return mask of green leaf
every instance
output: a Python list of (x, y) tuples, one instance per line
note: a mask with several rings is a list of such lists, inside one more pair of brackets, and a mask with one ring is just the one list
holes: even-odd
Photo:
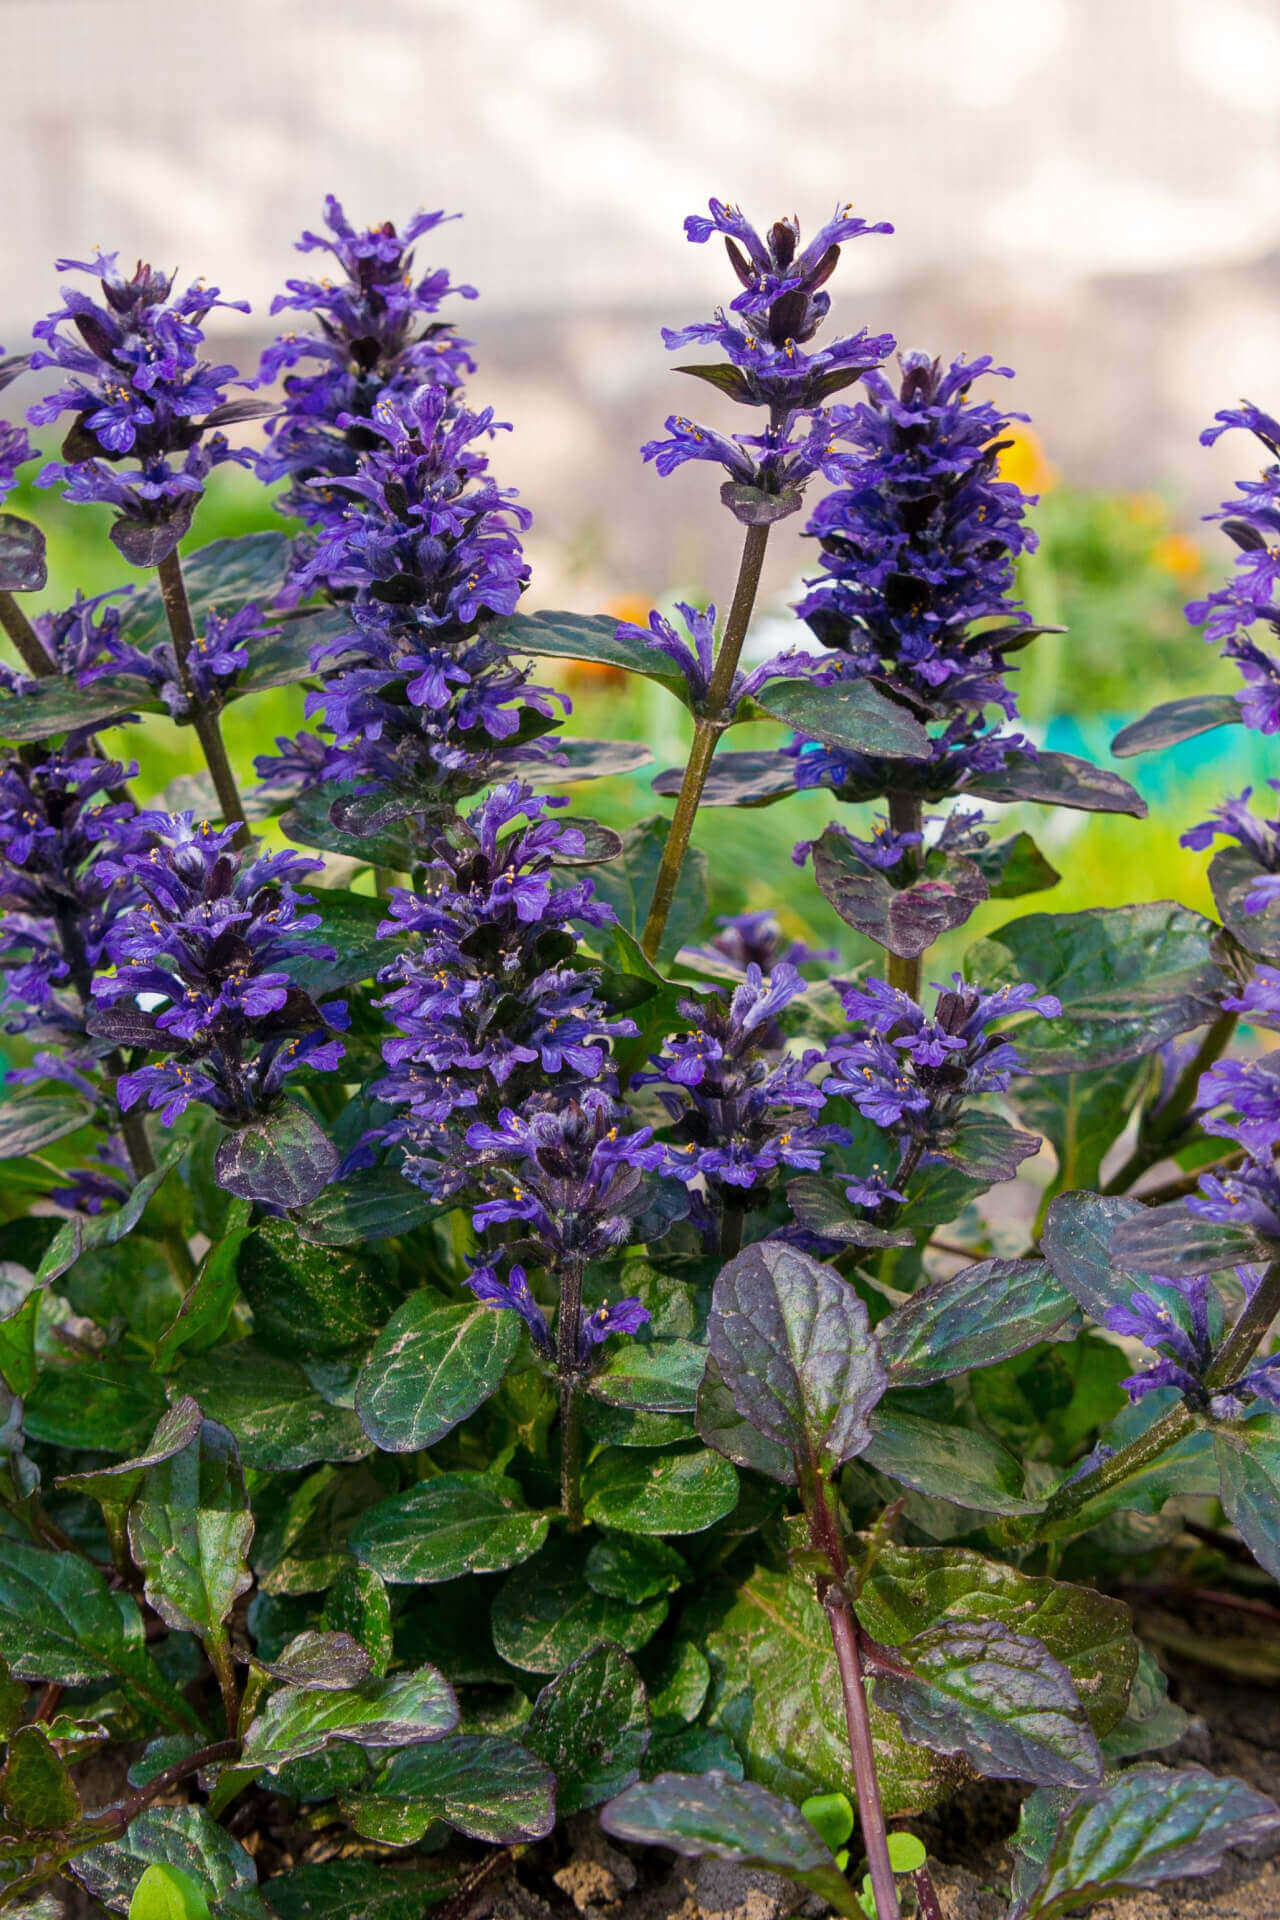
[(250, 1341), (237, 1341), (187, 1363), (180, 1384), (197, 1399), (207, 1415), (231, 1430), (246, 1466), (258, 1470), (286, 1472), (324, 1460), (343, 1462), (359, 1459), (371, 1450), (355, 1413), (325, 1401), (311, 1385), (299, 1366), (267, 1353)]
[(269, 1351), (289, 1358), (337, 1355), (370, 1340), (384, 1325), (396, 1302), (396, 1294), (378, 1262), (355, 1253), (304, 1244), (288, 1221), (268, 1220), (240, 1246), (236, 1269), (239, 1285), (253, 1313), (254, 1339)]
[(837, 750), (916, 760), (929, 758), (929, 734), (905, 707), (885, 697), (864, 679), (837, 680), (827, 685), (803, 678), (771, 681), (756, 694), (756, 702), (767, 714), (793, 728), (799, 734)]
[(342, 1691), (284, 1687), (272, 1695), (244, 1734), (243, 1763), (275, 1772), (287, 1762), (322, 1750), (334, 1742), (351, 1742), (366, 1748), (399, 1747), (435, 1739), (455, 1729), (459, 1710), (452, 1689), (435, 1668), (429, 1666), (387, 1679), (374, 1678)]
[(8, 1539), (0, 1559), (0, 1653), (16, 1678), (75, 1687), (110, 1680), (171, 1726), (200, 1730), (199, 1717), (165, 1678), (149, 1656), (138, 1608), (128, 1595), (112, 1592), (98, 1567), (74, 1554), (56, 1553)]
[(103, 677), (82, 690), (73, 677), (55, 676), (37, 679), (22, 693), (0, 697), (0, 740), (21, 744), (36, 742), (68, 732), (115, 721), (128, 714), (163, 713), (163, 703), (138, 678), (120, 674)]
[(906, 1412), (890, 1400), (884, 1400), (871, 1416), (872, 1438), (864, 1457), (867, 1463), (892, 1480), (907, 1488), (972, 1510), (1007, 1515), (1029, 1514), (1039, 1511), (1043, 1503), (1026, 1499), (1022, 1468), (1014, 1454), (987, 1435)]
[[(742, 752), (719, 752), (713, 761), (704, 787), (701, 804), (705, 806), (760, 806), (772, 804), (796, 791), (796, 763), (794, 757), (775, 750), (755, 750)], [(679, 793), (683, 775), (683, 768), (672, 768), (661, 771), (652, 782), (652, 791), (663, 796), (673, 796)]]
[(1102, 1751), (1110, 1766), (1123, 1759), (1164, 1749), (1180, 1740), (1192, 1725), (1192, 1716), (1168, 1698), (1168, 1682), (1154, 1656), (1145, 1645), (1140, 1645), (1136, 1671), (1124, 1714), (1107, 1733), (1102, 1743)]
[(635, 1781), (650, 1743), (650, 1717), (644, 1687), (633, 1662), (617, 1646), (601, 1645), (576, 1660), (539, 1693), (522, 1733), (527, 1745), (553, 1769), (557, 1784), (557, 1807), (562, 1818), (600, 1804)]
[(697, 1401), (697, 1430), (707, 1444), (736, 1464), (785, 1485), (793, 1484), (795, 1465), (792, 1453), (772, 1437), (765, 1434), (739, 1409), (714, 1357), (709, 1354)]
[(785, 1875), (801, 1884), (851, 1920), (864, 1920), (862, 1906), (823, 1841), (790, 1803), (752, 1782), (736, 1782), (716, 1773), (698, 1775), (671, 1772), (628, 1788), (604, 1809), (600, 1821), (609, 1835), (634, 1843), (663, 1845), (691, 1858), (706, 1854), (744, 1866)]
[(1039, 1138), (1015, 1128), (998, 1113), (972, 1108), (963, 1113), (944, 1144), (937, 1145), (937, 1157), (985, 1187), (1014, 1179), (1021, 1162), (1039, 1151)]
[(251, 645), (249, 664), (237, 677), (231, 690), (232, 699), (263, 689), (290, 685), (314, 677), (311, 661), (312, 652), (320, 644), (343, 639), (352, 634), (353, 624), (348, 612), (341, 608), (326, 608), (316, 611), (304, 611), (284, 616), (266, 614), (267, 625), (278, 623), (268, 638)]
[(379, 1574), (371, 1568), (348, 1563), (340, 1571), (330, 1587), (321, 1615), (321, 1627), (348, 1633), (368, 1652), (375, 1674), (384, 1675), (390, 1663), (393, 1649), (390, 1603), (385, 1586)]
[(22, 1727), (10, 1736), (6, 1762), (0, 1774), (0, 1803), (10, 1824), (24, 1832), (42, 1834), (70, 1830), (81, 1814), (81, 1800), (65, 1763), (52, 1745), (44, 1727), (34, 1724)]
[(1054, 887), (1062, 877), (1046, 858), (1030, 834), (1020, 832), (971, 853), (968, 857), (978, 869), (987, 883), (989, 897), (993, 899), (1015, 898)]
[(1183, 1200), (1141, 1210), (1116, 1226), (1111, 1243), (1112, 1258), (1118, 1267), (1130, 1273), (1157, 1274), (1170, 1278), (1192, 1276), (1269, 1259), (1269, 1243), (1246, 1227), (1238, 1228), (1229, 1221), (1213, 1221), (1192, 1213)]
[(86, 1494), (95, 1499), (109, 1512), (121, 1513), (130, 1506), (142, 1488), (148, 1469), (171, 1458), (190, 1445), (199, 1433), (202, 1421), (201, 1411), (194, 1399), (186, 1394), (163, 1414), (144, 1454), (116, 1465), (62, 1476), (56, 1484), (62, 1490)]
[(611, 1406), (657, 1412), (691, 1412), (695, 1406), (706, 1359), (706, 1348), (690, 1340), (656, 1338), (648, 1340), (627, 1340), (608, 1359), (604, 1367), (591, 1376), (586, 1388), (595, 1398)]
[(640, 1533), (611, 1532), (591, 1546), (584, 1571), (585, 1580), (594, 1592), (637, 1604), (658, 1594), (673, 1592), (692, 1577), (689, 1565), (677, 1551), (662, 1540)]
[(684, 704), (689, 705), (687, 682), (669, 657), (612, 615), (585, 615), (573, 612), (546, 610), (533, 615), (511, 614), (488, 624), (486, 634), (516, 654), (582, 660), (613, 667), (658, 681)]
[(847, 1796), (839, 1792), (810, 1795), (802, 1804), (799, 1811), (832, 1850), (845, 1846), (852, 1836), (854, 1828), (854, 1809)]
[(1240, 725), (1244, 716), (1239, 701), (1231, 694), (1204, 694), (1183, 697), (1158, 705), (1141, 718), (1125, 726), (1112, 741), (1111, 752), (1118, 758), (1161, 750), (1225, 725)]
[(988, 895), (986, 883), (975, 864), (960, 855), (937, 863), (937, 870), (908, 885), (895, 886), (885, 873), (867, 868), (842, 827), (830, 826), (813, 846), (813, 870), (820, 891), (845, 922), (894, 955), (914, 958), (923, 953), (944, 934), (964, 924)]
[(1010, 1631), (1001, 1621), (942, 1622), (894, 1651), (891, 1670), (872, 1656), (876, 1703), (896, 1715), (907, 1738), (936, 1752), (962, 1755), (983, 1777), (1028, 1780), (1057, 1786), (1082, 1787), (1100, 1780), (1104, 1766), (1095, 1736), (1068, 1673), (1038, 1639)]
[(359, 1170), (343, 1181), (332, 1183), (315, 1199), (289, 1216), (302, 1239), (322, 1246), (339, 1247), (358, 1246), (410, 1232), (441, 1211), (426, 1195), (391, 1167)]
[(458, 1734), (395, 1754), (370, 1791), (341, 1797), (342, 1809), (359, 1834), (393, 1845), (413, 1845), (438, 1820), (471, 1837), (505, 1847), (544, 1838), (556, 1823), (556, 1778), (534, 1754), (510, 1739), (482, 1734)]
[(80, 1128), (92, 1117), (93, 1109), (89, 1102), (68, 1093), (36, 1094), (5, 1098), (0, 1105), (0, 1160), (20, 1157), (33, 1153)]
[(54, 1446), (129, 1455), (145, 1445), (166, 1405), (161, 1384), (144, 1364), (95, 1356), (76, 1360), (67, 1366), (48, 1366), (26, 1401), (25, 1424), (29, 1437)]
[(178, 1867), (209, 1892), (212, 1905), (221, 1913), (244, 1916), (244, 1920), (266, 1920), (267, 1912), (258, 1893), (256, 1869), (248, 1852), (200, 1806), (183, 1805), (147, 1808), (133, 1820), (122, 1837), (85, 1851), (69, 1863), (68, 1871), (97, 1899), (114, 1912), (125, 1914), (147, 1867), (155, 1863)]
[(716, 1769), (735, 1781), (745, 1778), (742, 1762), (727, 1735), (717, 1730), (695, 1725), (674, 1725), (669, 1723), (655, 1728), (643, 1770), (648, 1779), (668, 1770), (705, 1774)]
[(187, 1151), (188, 1142), (178, 1138), (165, 1152), (155, 1170), (136, 1183), (124, 1204), (115, 1210), (93, 1215), (76, 1214), (61, 1224), (41, 1260), (36, 1277), (41, 1283), (58, 1279), (88, 1253), (96, 1249), (117, 1244), (136, 1227), (151, 1200)]
[(508, 1576), (492, 1605), (491, 1622), (495, 1649), (504, 1660), (526, 1672), (554, 1675), (603, 1641), (613, 1641), (630, 1653), (639, 1650), (654, 1636), (666, 1617), (669, 1603), (663, 1594), (637, 1606), (591, 1591), (583, 1578), (588, 1546), (583, 1540), (557, 1538)]
[(291, 1686), (328, 1691), (343, 1691), (357, 1686), (371, 1676), (372, 1666), (368, 1651), (347, 1632), (306, 1629), (289, 1641), (274, 1661), (255, 1663), (262, 1671)]
[[(612, 908), (624, 930), (639, 939), (644, 928), (668, 834), (668, 821), (658, 814), (639, 822), (624, 835), (622, 855), (594, 875), (596, 896)], [(691, 849), (685, 859), (658, 957), (659, 964), (673, 957), (679, 948), (698, 935), (707, 916), (708, 856), (699, 849)]]
[(1102, 1785), (1068, 1799), (1041, 1789), (1026, 1802), (1015, 1842), (1015, 1867), (1009, 1920), (1047, 1920), (1120, 1893), (1153, 1887), (1166, 1881), (1213, 1872), (1228, 1850), (1268, 1840), (1280, 1829), (1280, 1812), (1271, 1801), (1236, 1779), (1214, 1777), (1200, 1768), (1169, 1769), (1150, 1764), (1130, 1768)]
[[(216, 540), (182, 556), (183, 575), (197, 633), (201, 632), (209, 610), (226, 616), (252, 599), (269, 608), (285, 581), (292, 542), (286, 534), (272, 530)], [(168, 629), (163, 600), (158, 584), (149, 580), (121, 606), (121, 636), (139, 648)]]
[(286, 1209), (305, 1207), (330, 1183), (338, 1165), (338, 1153), (322, 1126), (299, 1104), (286, 1100), (274, 1113), (228, 1133), (217, 1150), (215, 1165), (218, 1182), (226, 1191), (250, 1201)]
[(185, 1447), (147, 1467), (139, 1496), (128, 1513), (128, 1535), (132, 1557), (144, 1576), (145, 1599), (171, 1629), (196, 1633), (205, 1642), (218, 1637), (236, 1599), (253, 1584), (246, 1556), (255, 1529), (234, 1439), (226, 1428), (206, 1418)]
[(251, 1229), (241, 1228), (229, 1233), (209, 1247), (174, 1319), (157, 1342), (153, 1363), (157, 1371), (168, 1369), (181, 1348), (194, 1344), (202, 1350), (212, 1345), (225, 1332), (238, 1296), (237, 1264), (241, 1247), (250, 1236)]
[(697, 1718), (705, 1701), (710, 1682), (710, 1667), (702, 1650), (689, 1639), (683, 1637), (667, 1648), (649, 1672), (647, 1687), (651, 1711), (656, 1722), (675, 1718), (689, 1723)]
[(758, 1242), (745, 1249), (722, 1269), (715, 1286), (708, 1326), (709, 1348), (739, 1414), (770, 1442), (786, 1451), (790, 1466), (782, 1481), (795, 1486), (804, 1472), (828, 1474), (866, 1449), (872, 1437), (867, 1419), (887, 1384), (865, 1308), (852, 1288), (832, 1270), (798, 1250), (777, 1242)]
[(1014, 1093), (1020, 1117), (1050, 1141), (1058, 1162), (1055, 1184), (1059, 1189), (1096, 1187), (1105, 1154), (1124, 1130), (1145, 1064), (1128, 1064), (1073, 1074), (1044, 1076), (1020, 1081)]
[(336, 888), (317, 887), (308, 911), (319, 915), (320, 925), (313, 937), (318, 942), (336, 949), (333, 959), (298, 956), (286, 962), (283, 969), (296, 984), (317, 1000), (348, 986), (372, 978), (388, 959), (386, 939), (377, 932), (388, 916), (385, 900)]
[(378, 1505), (364, 1515), (351, 1533), (351, 1551), (390, 1582), (432, 1584), (457, 1578), (468, 1573), (488, 1573), (507, 1569), (530, 1557), (545, 1543), (549, 1526), (548, 1516), (527, 1509), (519, 1483), (492, 1473), (460, 1472), (438, 1475)]
[(1092, 812), (1121, 813), (1144, 819), (1149, 809), (1133, 787), (1119, 776), (1074, 755), (1043, 750), (1032, 759), (1011, 753), (1000, 772), (976, 775), (964, 790), (975, 798), (1006, 804), (1032, 802)]
[[(696, 1633), (712, 1668), (712, 1692), (702, 1720), (730, 1736), (751, 1778), (794, 1801), (836, 1787), (857, 1798), (839, 1678), (827, 1617), (809, 1580), (760, 1567), (733, 1591), (708, 1595), (699, 1614), (685, 1616), (686, 1630)], [(904, 1742), (895, 1719), (872, 1703), (870, 1717), (875, 1755), (886, 1814), (917, 1811), (935, 1801), (956, 1780), (956, 1767)]]
[(1028, 1071), (1035, 1073), (1069, 1072), (1114, 1065), (1148, 1054), (1163, 1042), (1216, 1017), (1222, 976), (1211, 954), (1214, 925), (1199, 914), (1168, 902), (1154, 902), (1059, 915), (1037, 914), (1013, 921), (971, 948), (965, 959), (966, 975), (989, 989), (1025, 981), (1061, 1000), (1062, 1016), (1052, 1019), (1033, 1015), (1011, 1022), (1006, 1029)]
[(863, 1218), (861, 1212), (848, 1201), (839, 1180), (824, 1180), (815, 1176), (801, 1176), (787, 1186), (788, 1203), (798, 1223), (824, 1238), (852, 1246), (870, 1248), (913, 1247), (916, 1237), (909, 1230), (879, 1228)]
[(195, 1877), (180, 1867), (156, 1861), (145, 1868), (131, 1898), (128, 1910), (128, 1920), (210, 1920), (210, 1910), (203, 1886)]
[(1105, 1196), (1084, 1190), (1058, 1194), (1048, 1209), (1041, 1238), (1042, 1251), (1055, 1276), (1093, 1321), (1101, 1324), (1109, 1308), (1127, 1302), (1134, 1289), (1133, 1278), (1111, 1268), (1112, 1239), (1121, 1223), (1145, 1213), (1142, 1203), (1126, 1196)]
[(356, 1523), (398, 1484), (394, 1461), (381, 1454), (353, 1468), (320, 1467), (289, 1493), (283, 1505), (261, 1514), (252, 1559), (259, 1583), (265, 1592), (276, 1595), (315, 1592), (328, 1588), (351, 1559), (347, 1542)]
[(13, 514), (1, 513), (0, 518), (0, 591), (8, 593), (39, 592), (47, 583), (46, 543), (43, 532), (36, 524)]
[(519, 1346), (520, 1324), (517, 1315), (495, 1310), (479, 1302), (453, 1303), (426, 1289), (409, 1297), (387, 1323), (359, 1377), (355, 1404), (365, 1431), (378, 1446), (391, 1452), (409, 1452), (435, 1444), (495, 1392)]
[(296, 797), (281, 815), (279, 826), (288, 839), (297, 844), (339, 854), (372, 865), (383, 866), (394, 872), (407, 872), (414, 863), (416, 852), (414, 834), (401, 825), (388, 824), (376, 832), (358, 834), (335, 823), (331, 816), (334, 808), (357, 797), (361, 787), (359, 782), (327, 781)]
[(279, 1920), (419, 1920), (423, 1909), (449, 1899), (457, 1890), (457, 1874), (442, 1870), (426, 1871), (417, 1862), (410, 1870), (380, 1859), (337, 1858), (321, 1863), (308, 1863), (271, 1877), (271, 1905)]
[(1275, 1579), (1280, 1578), (1280, 1417), (1269, 1413), (1248, 1422), (1215, 1426), (1213, 1441), (1224, 1510), (1258, 1562)]
[(584, 1486), (586, 1518), (600, 1525), (638, 1534), (685, 1535), (703, 1531), (735, 1509), (739, 1492), (738, 1475), (727, 1459), (706, 1447), (672, 1450), (633, 1448), (608, 1448), (589, 1468)]
[(922, 1288), (878, 1324), (875, 1334), (893, 1386), (920, 1386), (991, 1365), (1043, 1342), (1070, 1338), (1080, 1326), (1074, 1300), (1042, 1260), (986, 1260)]
[(953, 1624), (994, 1622), (1041, 1642), (1068, 1673), (1097, 1733), (1106, 1734), (1124, 1715), (1140, 1652), (1125, 1604), (1090, 1589), (1026, 1573), (968, 1550), (955, 1548), (903, 1548), (891, 1544), (882, 1549), (864, 1580), (855, 1606), (859, 1620), (873, 1639), (896, 1648), (947, 1620)]

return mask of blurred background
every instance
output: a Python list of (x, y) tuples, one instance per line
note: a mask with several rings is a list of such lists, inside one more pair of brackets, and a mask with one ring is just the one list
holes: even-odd
[[(685, 244), (680, 222), (714, 192), (761, 221), (795, 211), (810, 232), (841, 200), (897, 231), (847, 248), (833, 288), (837, 318), (948, 355), (990, 352), (1019, 375), (999, 393), (1035, 423), (1011, 455), (1012, 475), (1040, 492), (1041, 551), (1025, 566), (1024, 591), (1036, 614), (1072, 630), (1021, 655), (1024, 707), (1036, 738), (1105, 759), (1114, 728), (1169, 693), (1235, 684), (1182, 619), (1182, 603), (1228, 566), (1229, 548), (1200, 518), (1258, 458), (1241, 435), (1205, 451), (1199, 429), (1242, 394), (1280, 408), (1280, 3), (1260, 0), (809, 0), (804, 8), (727, 0), (16, 0), (0, 0), (6, 84), (0, 139), (6, 208), (0, 239), (0, 342), (21, 351), (33, 317), (56, 304), (55, 256), (83, 257), (97, 244), (208, 279), (254, 307), (214, 333), (213, 352), (252, 370), (299, 230), (318, 225), (326, 190), (361, 224), (441, 205), (466, 216), (428, 239), (429, 254), (482, 296), (456, 309), (481, 363), (472, 394), (514, 424), (494, 462), (534, 511), (532, 604), (643, 611), (678, 594), (728, 599), (738, 535), (707, 472), (690, 466), (663, 482), (637, 453), (673, 408), (730, 406), (671, 377), (658, 328), (699, 319), (730, 291), (723, 253)], [(1203, 857), (1180, 852), (1176, 835), (1224, 791), (1266, 778), (1257, 736), (1233, 728), (1136, 767), (1154, 814), (1145, 824), (1058, 814), (1028, 822), (1067, 877), (1048, 905), (1175, 895), (1203, 904)], [(826, 803), (809, 799), (754, 814), (705, 818), (728, 904), (776, 889), (791, 841), (820, 828)], [(649, 738), (661, 763), (680, 755), (681, 726), (653, 688), (631, 693), (578, 676), (576, 728)], [(120, 576), (92, 512), (58, 510), (37, 509), (54, 527), (52, 599)], [(777, 643), (809, 553), (793, 519), (773, 538), (757, 646)], [(271, 522), (261, 492), (225, 469), (193, 539)], [(244, 757), (297, 718), (287, 694), (236, 708), (228, 732)], [(187, 741), (150, 725), (140, 749), (157, 782), (186, 764)], [(592, 802), (620, 817), (655, 810), (644, 779)], [(796, 908), (831, 933), (806, 879)], [(25, 383), (4, 396), (15, 409), (35, 390)]]

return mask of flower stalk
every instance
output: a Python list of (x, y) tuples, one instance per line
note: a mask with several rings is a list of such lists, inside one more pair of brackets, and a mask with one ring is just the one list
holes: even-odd
[(655, 961), (665, 932), (712, 760), (725, 724), (724, 716), (758, 589), (769, 532), (768, 524), (747, 526), (735, 589), (703, 711), (695, 722), (694, 737), (664, 849), (641, 940), (642, 949), (651, 961)]
[(182, 689), (192, 709), (192, 722), (208, 768), (225, 824), (236, 828), (233, 844), (240, 848), (248, 844), (249, 834), (243, 806), (223, 740), (217, 713), (200, 695), (190, 668), (190, 656), (196, 643), (192, 615), (177, 548), (159, 562), (157, 574), (169, 627), (174, 646)]

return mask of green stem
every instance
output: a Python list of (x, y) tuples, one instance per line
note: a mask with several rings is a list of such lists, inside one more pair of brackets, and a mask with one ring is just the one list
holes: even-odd
[(1219, 1057), (1232, 1038), (1237, 1024), (1237, 1013), (1222, 1013), (1208, 1029), (1196, 1053), (1183, 1070), (1169, 1098), (1159, 1112), (1148, 1117), (1140, 1127), (1138, 1139), (1130, 1156), (1102, 1190), (1107, 1195), (1123, 1194), (1151, 1167), (1167, 1157), (1195, 1101), (1201, 1076)]
[[(1072, 1533), (1080, 1509), (1154, 1462), (1171, 1447), (1197, 1429), (1197, 1417), (1185, 1403), (1170, 1410), (1143, 1433), (1089, 1473), (1063, 1487), (1052, 1496), (1034, 1532), (1042, 1540)], [(1280, 1313), (1280, 1260), (1272, 1263), (1204, 1375), (1204, 1386), (1212, 1391), (1231, 1384), (1247, 1366)]]
[(561, 1505), (570, 1531), (578, 1532), (584, 1524), (581, 1489), (581, 1412), (579, 1399), (580, 1379), (579, 1353), (582, 1303), (583, 1265), (580, 1260), (568, 1260), (563, 1263), (560, 1279), (560, 1300), (557, 1324), (557, 1368), (560, 1386)]
[(173, 642), (181, 687), (191, 710), (192, 720), (211, 777), (224, 822), (237, 828), (234, 844), (244, 847), (249, 837), (243, 806), (221, 734), (217, 710), (199, 697), (190, 669), (190, 657), (197, 640), (177, 549), (158, 564), (158, 579)]
[(642, 948), (650, 961), (655, 961), (673, 904), (689, 842), (716, 747), (726, 724), (724, 716), (758, 588), (769, 531), (768, 525), (747, 527), (734, 595), (703, 707), (695, 723), (694, 738), (668, 833), (641, 941)]
[(0, 591), (0, 623), (28, 670), (38, 678), (57, 674), (56, 665), (12, 593)]
[(228, 1734), (232, 1737), (238, 1737), (240, 1712), (240, 1699), (234, 1659), (224, 1630), (219, 1629), (209, 1635), (206, 1644), (206, 1650), (218, 1682)]
[[(923, 802), (918, 796), (908, 793), (892, 791), (887, 795), (890, 834), (921, 833), (923, 824)], [(888, 978), (890, 986), (906, 994), (917, 1003), (920, 998), (924, 954), (908, 958), (889, 951), (888, 956)], [(917, 844), (909, 848), (903, 858), (903, 871), (908, 883), (916, 878), (921, 868), (921, 847)]]

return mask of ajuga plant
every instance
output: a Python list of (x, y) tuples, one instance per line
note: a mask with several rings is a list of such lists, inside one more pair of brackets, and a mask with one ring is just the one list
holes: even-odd
[[(1230, 1848), (1280, 1836), (1280, 1811), (1247, 1784), (1161, 1759), (1188, 1723), (1115, 1589), (1230, 1586), (1280, 1580), (1280, 1083), (1260, 1035), (1280, 1030), (1280, 827), (1241, 794), (1186, 836), (1207, 849), (1217, 922), (1170, 902), (1010, 917), (944, 971), (928, 949), (975, 910), (1055, 883), (1025, 824), (1000, 837), (989, 813), (1016, 802), (1143, 814), (1118, 775), (1036, 747), (1017, 720), (1013, 669), (1038, 632), (1013, 594), (1035, 504), (1000, 474), (1003, 369), (828, 325), (844, 248), (890, 230), (841, 209), (812, 239), (714, 200), (686, 233), (728, 253), (725, 308), (664, 336), (729, 428), (671, 416), (636, 483), (696, 488), (711, 463), (744, 545), (726, 613), (684, 602), (640, 625), (589, 612), (524, 611), (528, 516), (454, 324), (440, 213), (359, 229), (334, 200), (300, 251), (331, 255), (326, 278), (290, 280), (272, 308), (292, 321), (248, 381), (204, 348), (204, 325), (240, 326), (214, 289), (98, 255), (0, 377), (32, 382), (25, 419), (0, 426), (0, 491), (8, 495), (47, 429), (65, 432), (37, 478), (110, 511), (119, 587), (50, 607), (39, 527), (0, 514), (0, 926), (6, 1073), (0, 1132), (0, 1878), (15, 1910), (37, 1913), (59, 1877), (133, 1919), (485, 1912), (484, 1878), (512, 1874), (551, 1904), (592, 1817), (655, 1897), (673, 1851), (787, 1874), (843, 1915), (940, 1917), (942, 1872), (913, 1828), (939, 1801), (984, 1779), (1021, 1783), (1007, 1920), (1036, 1920), (1214, 1867)], [(1124, 729), (1121, 755), (1230, 723), (1276, 732), (1280, 464), (1222, 513), (1241, 554), (1230, 586), (1189, 611), (1242, 672), (1241, 694), (1177, 701)], [(566, 702), (529, 665), (558, 657), (603, 662), (656, 681), (691, 717), (690, 758), (653, 781), (676, 804), (621, 836), (592, 818), (588, 781), (635, 773), (647, 750), (565, 731)], [(826, 793), (831, 824), (745, 894), (689, 848), (700, 807), (773, 805)], [(761, 664), (741, 663), (766, 546), (801, 534), (795, 640)], [(283, 524), (238, 540), (201, 540), (202, 493), (228, 461), (250, 467)], [(235, 766), (221, 733), (226, 708), (291, 685), (309, 725)], [(117, 730), (155, 713), (188, 730), (200, 771), (154, 793)], [(1040, 1209), (1025, 1239), (985, 1197), (1039, 1150)], [(805, 940), (814, 881), (851, 930), (840, 954)], [(1247, 427), (1280, 462), (1280, 425), (1248, 406), (1212, 428)], [(721, 749), (745, 725), (766, 744)]]

